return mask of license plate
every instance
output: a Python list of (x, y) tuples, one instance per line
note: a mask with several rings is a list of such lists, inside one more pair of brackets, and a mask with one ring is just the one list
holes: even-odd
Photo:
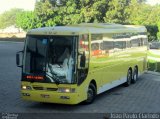
[(44, 98), (48, 98), (51, 97), (47, 94), (41, 94), (41, 97)]

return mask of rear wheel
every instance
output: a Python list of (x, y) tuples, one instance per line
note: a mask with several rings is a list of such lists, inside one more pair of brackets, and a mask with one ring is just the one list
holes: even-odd
[(88, 88), (87, 95), (87, 100), (85, 100), (86, 105), (87, 104), (91, 104), (94, 100), (96, 95), (96, 86), (95, 88), (94, 84), (91, 83)]
[(136, 82), (138, 79), (138, 68), (136, 67), (134, 68), (133, 77), (131, 81), (132, 83), (136, 83)]
[(126, 88), (127, 87), (131, 84), (132, 77), (132, 73), (131, 69), (129, 69), (127, 75), (127, 80), (125, 84)]

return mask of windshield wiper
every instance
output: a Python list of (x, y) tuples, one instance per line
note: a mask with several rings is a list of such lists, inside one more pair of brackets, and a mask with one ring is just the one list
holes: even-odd
[(51, 72), (52, 76), (51, 76), (46, 73), (48, 76), (52, 78), (57, 85), (61, 84), (60, 83), (59, 80), (56, 75), (55, 72), (54, 74), (52, 68), (49, 64), (48, 66)]
[[(52, 78), (57, 85), (61, 84), (60, 83), (57, 79), (58, 78), (55, 78), (47, 74), (46, 75), (51, 78)], [(52, 74), (52, 73), (51, 72), (51, 74)]]

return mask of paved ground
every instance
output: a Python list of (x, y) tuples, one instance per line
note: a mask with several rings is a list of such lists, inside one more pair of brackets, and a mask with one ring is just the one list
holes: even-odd
[(0, 112), (17, 113), (25, 112), (26, 113), (72, 113), (112, 113), (117, 112), (140, 113), (156, 113), (160, 112), (160, 75), (149, 73), (147, 73), (141, 76), (136, 84), (131, 85), (130, 87), (126, 87), (120, 86), (104, 93), (98, 96), (97, 97), (94, 103), (90, 105), (85, 105), (81, 104), (77, 105), (69, 105), (49, 104), (45, 104), (33, 102), (30, 102), (22, 101), (20, 97), (20, 75), (21, 71), (18, 67), (17, 69), (15, 62), (16, 62), (15, 57), (15, 55), (17, 51), (22, 50), (23, 46), (23, 43), (10, 43), (0, 42)]

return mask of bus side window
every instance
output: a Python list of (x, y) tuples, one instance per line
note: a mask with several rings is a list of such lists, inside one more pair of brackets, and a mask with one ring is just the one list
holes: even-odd
[(128, 41), (126, 43), (126, 48), (130, 48), (131, 47), (131, 43), (132, 42)]
[(96, 56), (102, 55), (103, 45), (103, 43), (102, 36), (103, 38), (102, 34), (92, 34), (91, 39), (91, 56), (93, 56), (98, 57)]
[(103, 34), (103, 50), (104, 50), (108, 52), (109, 50), (113, 50), (114, 48), (114, 41), (111, 34)]
[(139, 39), (132, 39), (131, 42), (132, 47), (139, 47)]
[(144, 47), (145, 46), (149, 45), (148, 44), (147, 38), (143, 38)]
[(125, 49), (126, 47), (126, 41), (115, 41), (115, 43), (114, 47), (117, 49)]
[(103, 41), (103, 49), (106, 50), (112, 50), (114, 47), (114, 42), (112, 41)]

